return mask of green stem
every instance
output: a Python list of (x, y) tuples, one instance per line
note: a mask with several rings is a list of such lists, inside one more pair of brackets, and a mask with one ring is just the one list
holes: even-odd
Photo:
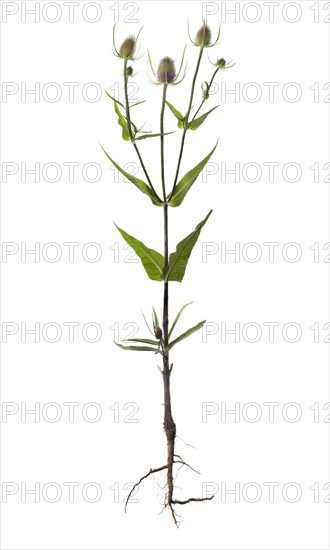
[[(204, 98), (201, 103), (199, 107), (195, 113), (195, 114), (191, 120), (192, 122), (195, 119), (198, 113), (205, 102), (206, 100), (206, 98)], [(210, 88), (216, 75), (219, 70), (219, 68), (217, 68), (213, 75), (209, 84), (208, 85), (208, 92)]]
[[(193, 98), (194, 94), (195, 85), (200, 65), (204, 48), (203, 45), (200, 49), (195, 72), (193, 79), (188, 109), (185, 123), (187, 124), (189, 120), (190, 110), (191, 112)], [(183, 152), (187, 127), (184, 127), (178, 161), (175, 177), (173, 185), (172, 190), (169, 196), (168, 201), (169, 202), (173, 194), (178, 178), (181, 163)]]
[[(168, 345), (168, 328), (169, 320), (168, 316), (169, 310), (169, 300), (168, 283), (167, 280), (164, 284), (163, 312), (163, 334), (164, 348), (167, 349)], [(166, 269), (168, 262), (168, 206), (166, 203), (163, 207), (164, 217), (164, 269)], [(167, 360), (168, 358), (168, 351), (167, 353)]]
[[(161, 179), (164, 204), (163, 208), (164, 218), (164, 269), (166, 269), (168, 262), (168, 205), (166, 199), (165, 172), (164, 149), (164, 118), (166, 97), (167, 87), (167, 83), (163, 83), (163, 87), (162, 100), (160, 116), (160, 134), (161, 132), (160, 141), (161, 149), (160, 153), (161, 159)], [(163, 319), (163, 337), (165, 350), (168, 345), (168, 304), (169, 300), (168, 291), (168, 283), (164, 281)]]
[(161, 153), (161, 180), (162, 184), (163, 198), (164, 202), (166, 202), (165, 175), (164, 154), (164, 117), (167, 86), (166, 82), (163, 86), (162, 103), (160, 117), (160, 129), (161, 137), (160, 135)]
[(126, 116), (128, 128), (130, 139), (135, 149), (140, 162), (142, 168), (147, 179), (149, 185), (157, 197), (157, 199), (161, 202), (160, 198), (156, 192), (151, 181), (145, 166), (140, 153), (133, 136), (131, 123), (130, 116), (130, 111), (128, 99), (128, 87), (127, 64), (127, 57), (124, 60), (124, 84), (125, 102)]

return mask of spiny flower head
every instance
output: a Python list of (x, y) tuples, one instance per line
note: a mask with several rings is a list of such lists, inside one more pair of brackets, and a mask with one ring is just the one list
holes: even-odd
[[(122, 43), (118, 52), (115, 42), (115, 29), (116, 23), (113, 28), (113, 52), (116, 57), (126, 60), (137, 60), (140, 56), (135, 56), (136, 49), (138, 38), (142, 29), (142, 26), (136, 37), (132, 34), (127, 37)], [(137, 53), (138, 54), (140, 46)]]
[(119, 52), (120, 57), (122, 58), (131, 59), (135, 51), (136, 47), (136, 40), (134, 36), (130, 35), (129, 37), (125, 39), (120, 47)]
[(204, 20), (202, 25), (197, 32), (194, 40), (191, 38), (189, 28), (189, 20), (188, 23), (188, 35), (191, 42), (196, 46), (202, 48), (206, 47), (207, 48), (211, 47), (217, 44), (220, 36), (220, 25), (216, 40), (212, 43), (211, 41), (212, 35), (210, 28), (206, 21)]
[(185, 66), (183, 77), (178, 81), (183, 65), (186, 46), (184, 47), (181, 63), (178, 73), (177, 71), (176, 73), (175, 62), (172, 58), (167, 56), (161, 59), (158, 66), (157, 72), (154, 71), (149, 52), (148, 53), (148, 68), (150, 65), (150, 68), (155, 79), (156, 80), (152, 80), (149, 76), (149, 78), (155, 85), (168, 84), (175, 85), (180, 83), (186, 75)]
[(203, 23), (203, 24), (198, 31), (195, 38), (195, 44), (199, 46), (204, 46), (208, 47), (210, 45), (211, 39), (211, 31), (207, 23)]
[(236, 64), (231, 62), (233, 61), (228, 62), (223, 58), (218, 58), (215, 63), (212, 63), (214, 66), (223, 71), (232, 67)]
[(162, 84), (164, 83), (168, 84), (172, 84), (176, 78), (176, 74), (175, 63), (173, 59), (169, 57), (165, 57), (163, 58), (162, 58), (159, 64), (157, 72), (157, 78), (158, 82)]

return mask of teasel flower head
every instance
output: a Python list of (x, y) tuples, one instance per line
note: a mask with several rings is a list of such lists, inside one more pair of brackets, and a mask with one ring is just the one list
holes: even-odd
[(126, 38), (120, 47), (119, 52), (120, 57), (129, 59), (133, 56), (136, 46), (135, 36), (131, 35), (127, 38)]
[(160, 62), (158, 67), (157, 74), (157, 78), (158, 82), (162, 84), (163, 83), (172, 84), (174, 81), (176, 77), (176, 71), (175, 67), (174, 60), (169, 57), (164, 57)]
[(195, 38), (195, 43), (199, 46), (204, 46), (208, 47), (210, 45), (211, 41), (211, 31), (209, 27), (205, 22), (200, 29), (198, 31)]
[(114, 24), (113, 31), (113, 52), (116, 57), (126, 60), (135, 60), (139, 59), (142, 55), (138, 56), (138, 54), (140, 49), (140, 45), (136, 53), (137, 42), (142, 28), (142, 26), (136, 37), (133, 35), (129, 35), (122, 43), (118, 51), (115, 41), (115, 28), (116, 24)]
[(180, 68), (177, 74), (175, 66), (175, 61), (171, 58), (167, 56), (161, 59), (158, 66), (157, 72), (154, 71), (149, 52), (148, 53), (148, 67), (149, 65), (155, 80), (149, 79), (152, 83), (158, 85), (167, 84), (174, 85), (179, 84), (183, 79), (186, 75), (186, 65), (185, 67), (182, 78), (179, 80), (183, 65), (186, 45), (183, 52)]
[(189, 19), (188, 22), (188, 34), (189, 38), (193, 45), (203, 48), (205, 47), (208, 48), (213, 46), (217, 44), (220, 36), (220, 31), (221, 27), (219, 26), (218, 34), (216, 39), (212, 44), (211, 40), (212, 36), (210, 28), (204, 19), (202, 25), (196, 34), (194, 41), (190, 36), (189, 25)]

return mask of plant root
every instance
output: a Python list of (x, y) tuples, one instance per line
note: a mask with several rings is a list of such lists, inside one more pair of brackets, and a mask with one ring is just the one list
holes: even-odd
[[(175, 453), (175, 445), (176, 431), (176, 425), (173, 419), (171, 407), (170, 378), (173, 367), (173, 362), (170, 366), (168, 354), (163, 355), (163, 369), (158, 368), (162, 373), (164, 392), (164, 419), (163, 426), (167, 441), (167, 463), (159, 468), (151, 468), (148, 473), (141, 477), (137, 483), (136, 482), (125, 500), (125, 513), (131, 496), (136, 488), (147, 478), (151, 475), (167, 469), (166, 482), (167, 491), (165, 498), (162, 511), (166, 508), (169, 508), (175, 525), (179, 527), (178, 515), (175, 509), (175, 505), (184, 505), (193, 502), (201, 502), (211, 500), (214, 495), (202, 498), (194, 497), (183, 500), (178, 500), (173, 497), (174, 486), (173, 473), (173, 468), (176, 463), (182, 466), (186, 466), (194, 472), (200, 475), (200, 473), (183, 460), (181, 456)], [(167, 330), (163, 333), (167, 333)]]
[[(181, 464), (181, 466), (186, 466), (193, 471), (198, 474), (200, 473), (183, 460), (180, 455), (173, 454), (173, 459), (169, 469), (168, 464), (162, 466), (158, 468), (150, 468), (149, 472), (140, 478), (138, 482), (134, 484), (125, 501), (125, 513), (126, 513), (129, 500), (135, 489), (140, 485), (142, 481), (146, 479), (151, 475), (159, 472), (165, 470), (171, 471), (170, 487), (172, 492), (168, 491), (165, 497), (165, 499), (161, 513), (168, 507), (171, 512), (172, 518), (176, 526), (179, 527), (179, 522), (178, 517), (180, 517), (175, 510), (174, 506), (187, 504), (191, 502), (201, 502), (205, 501), (210, 500), (214, 497), (214, 495), (207, 497), (201, 498), (195, 497), (184, 500), (173, 499), (173, 464)], [(166, 486), (169, 487), (168, 482), (170, 481), (167, 474), (167, 479)], [(180, 458), (179, 460), (175, 460), (174, 457)]]

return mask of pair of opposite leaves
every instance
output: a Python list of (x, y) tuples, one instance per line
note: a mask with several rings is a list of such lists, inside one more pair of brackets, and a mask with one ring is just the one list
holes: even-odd
[[(164, 269), (164, 258), (162, 254), (146, 246), (140, 241), (120, 228), (115, 224), (118, 230), (126, 241), (140, 258), (142, 263), (149, 278), (156, 281), (175, 281), (182, 282), (189, 258), (199, 236), (201, 230), (212, 212), (212, 209), (203, 221), (202, 220), (190, 234), (177, 245), (175, 252), (170, 255), (168, 265)], [(173, 207), (177, 207), (181, 204), (187, 193), (212, 155), (217, 146), (218, 141), (215, 146), (207, 156), (184, 176), (175, 186), (170, 198), (169, 205)], [(143, 193), (148, 195), (152, 202), (157, 206), (163, 206), (163, 202), (159, 200), (153, 189), (148, 184), (122, 169), (101, 146), (104, 152), (113, 165), (130, 181)], [(108, 94), (107, 94), (114, 102), (115, 110), (118, 116), (118, 123), (122, 128), (122, 136), (124, 140), (130, 140), (129, 131), (126, 118), (120, 111), (118, 105), (124, 108), (124, 105)], [(200, 117), (187, 124), (187, 129), (195, 130), (201, 125), (206, 118), (215, 108), (209, 111)], [(169, 107), (178, 120), (178, 127), (183, 128), (186, 122), (185, 117), (168, 102), (166, 102)], [(160, 136), (162, 134), (148, 134), (136, 138), (138, 131), (135, 125), (131, 123), (134, 140)]]

